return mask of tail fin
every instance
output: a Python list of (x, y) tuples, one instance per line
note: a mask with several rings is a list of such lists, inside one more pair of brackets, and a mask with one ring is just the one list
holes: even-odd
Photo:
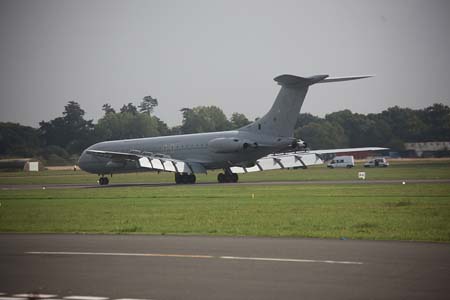
[(372, 76), (360, 76), (333, 78), (328, 78), (328, 75), (320, 75), (309, 77), (302, 77), (291, 75), (281, 75), (273, 79), (281, 86), (281, 88), (270, 111), (260, 119), (238, 130), (249, 131), (273, 136), (292, 137), (294, 129), (300, 110), (309, 87), (311, 85), (318, 83), (352, 80), (370, 77)]

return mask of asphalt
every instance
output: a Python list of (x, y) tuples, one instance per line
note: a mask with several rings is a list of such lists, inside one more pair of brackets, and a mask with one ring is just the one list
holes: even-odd
[[(315, 184), (319, 185), (336, 184), (406, 184), (429, 183), (450, 183), (450, 179), (416, 179), (406, 180), (394, 179), (392, 180), (333, 180), (311, 181), (263, 181), (249, 182), (227, 183), (217, 183), (213, 182), (207, 183), (196, 183), (195, 186), (237, 186), (241, 185), (245, 186), (266, 185), (296, 185)], [(44, 185), (40, 184), (0, 184), (0, 190), (16, 190), (39, 189), (71, 189), (94, 188), (109, 188), (132, 187), (156, 187), (175, 186), (178, 184), (172, 183), (160, 183), (155, 182), (151, 183), (111, 183), (108, 185), (101, 186), (95, 183), (89, 184), (48, 184)]]
[(164, 299), (448, 299), (450, 292), (450, 244), (405, 242), (272, 238), (154, 236), (134, 235), (21, 234), (0, 234), (0, 294), (37, 293), (55, 294), (59, 297), (74, 295), (100, 296), (113, 298)]

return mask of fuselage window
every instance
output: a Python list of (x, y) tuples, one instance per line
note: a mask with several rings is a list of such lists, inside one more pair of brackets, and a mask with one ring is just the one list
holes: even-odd
[(261, 124), (258, 124), (258, 130), (261, 130)]

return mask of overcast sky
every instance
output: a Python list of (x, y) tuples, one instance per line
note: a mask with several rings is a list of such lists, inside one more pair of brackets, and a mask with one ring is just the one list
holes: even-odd
[(91, 1), (0, 1), (0, 122), (10, 121), (37, 127), (39, 122), (61, 116), (65, 104), (72, 100), (79, 102), (86, 113), (87, 118), (96, 120), (102, 116), (102, 105), (109, 102), (117, 111), (124, 103), (133, 102), (136, 106), (144, 96), (151, 95), (160, 101), (155, 114), (172, 126), (181, 124), (180, 108), (204, 105), (217, 105), (229, 116), (234, 112), (240, 112), (253, 119), (264, 114), (271, 106), (279, 88), (272, 79), (279, 74), (306, 76), (321, 74), (340, 76), (375, 74), (375, 78), (349, 82), (317, 85), (310, 89), (302, 111), (322, 116), (328, 113), (348, 108), (355, 112), (376, 113), (395, 105), (414, 108), (423, 108), (437, 102), (450, 105), (450, 1), (335, 1)]

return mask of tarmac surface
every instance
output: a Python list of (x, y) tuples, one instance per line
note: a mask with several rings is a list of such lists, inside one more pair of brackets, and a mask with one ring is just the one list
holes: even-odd
[(384, 241), (372, 241), (272, 238), (120, 235), (34, 234), (0, 234), (0, 300), (25, 299), (26, 293), (50, 294), (52, 298), (80, 300), (135, 299), (448, 299), (450, 292), (450, 244)]
[[(394, 179), (392, 180), (332, 180), (310, 181), (263, 181), (249, 182), (227, 183), (217, 183), (213, 182), (205, 183), (196, 183), (195, 186), (237, 186), (241, 185), (245, 186), (264, 185), (295, 185), (316, 184), (320, 185), (333, 184), (396, 184), (433, 183), (450, 183), (450, 179), (418, 179), (404, 180)], [(111, 183), (108, 185), (101, 186), (95, 183), (89, 184), (48, 184), (44, 185), (32, 184), (0, 184), (0, 190), (16, 190), (39, 189), (69, 189), (92, 188), (106, 188), (129, 187), (153, 187), (176, 186), (178, 185), (175, 183), (159, 183), (154, 182), (150, 183)]]

